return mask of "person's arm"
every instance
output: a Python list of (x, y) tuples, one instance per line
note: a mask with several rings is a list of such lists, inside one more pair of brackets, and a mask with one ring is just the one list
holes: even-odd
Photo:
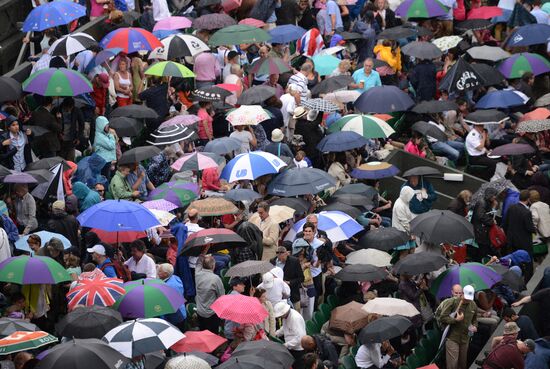
[(276, 246), (278, 241), (279, 235), (279, 231), (278, 224), (272, 223), (266, 230), (266, 234), (264, 234), (263, 240), (263, 244), (267, 246)]
[(147, 278), (157, 278), (157, 274), (156, 265), (152, 258), (151, 260), (149, 257), (148, 262), (146, 274)]
[(511, 304), (512, 307), (517, 307), (528, 303), (532, 301), (531, 296), (531, 295), (527, 296), (526, 296), (519, 300)]
[(375, 86), (382, 86), (381, 80), (379, 75), (376, 76)]
[(217, 297), (219, 297), (225, 295), (225, 292), (223, 284), (220, 278), (217, 278), (214, 288), (215, 288), (215, 292)]
[(145, 174), (143, 171), (139, 171), (139, 168), (138, 170), (139, 174), (137, 175), (137, 179), (135, 183), (131, 186), (132, 190), (137, 191), (143, 180), (145, 176)]
[(257, 145), (257, 140), (254, 131), (251, 126), (248, 126), (248, 130), (251, 135), (251, 139), (250, 137), (249, 142), (250, 146), (255, 148)]

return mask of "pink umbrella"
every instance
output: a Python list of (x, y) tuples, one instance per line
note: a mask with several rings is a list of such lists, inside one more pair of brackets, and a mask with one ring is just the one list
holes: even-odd
[(220, 83), (222, 84), (218, 84), (215, 86), (226, 90), (230, 92), (234, 92), (238, 90), (239, 90), (240, 87), (236, 84)]
[(217, 168), (218, 166), (215, 160), (201, 153), (195, 152), (196, 153), (185, 154), (171, 165), (171, 169), (172, 168), (178, 171), (182, 170), (182, 168), (188, 161), (189, 163), (188, 165), (190, 170), (203, 170), (209, 168)]
[(199, 121), (199, 117), (195, 115), (187, 114), (189, 115), (177, 115), (170, 119), (162, 123), (159, 128), (163, 128), (176, 125), (184, 125), (186, 126), (191, 125)]
[(247, 296), (238, 294), (240, 295), (225, 295), (220, 297), (212, 303), (211, 308), (220, 318), (243, 324), (249, 323), (254, 324), (260, 323), (268, 316), (268, 312), (266, 310), (261, 304), (257, 298)]
[(173, 16), (161, 20), (154, 25), (153, 31), (162, 30), (175, 30), (188, 28), (192, 26), (192, 21), (185, 17), (179, 16)]
[(254, 27), (261, 28), (265, 26), (267, 24), (262, 21), (257, 19), (251, 18), (245, 18), (238, 22), (238, 24), (245, 25), (253, 26)]
[(154, 200), (143, 202), (142, 205), (147, 208), (151, 210), (155, 210), (170, 211), (178, 208), (178, 206), (174, 204), (173, 203), (163, 199), (157, 199), (159, 200)]

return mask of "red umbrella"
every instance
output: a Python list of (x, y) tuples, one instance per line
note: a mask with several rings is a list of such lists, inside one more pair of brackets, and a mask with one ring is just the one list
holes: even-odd
[(472, 9), (468, 14), (467, 19), (489, 19), (495, 17), (501, 16), (503, 13), (502, 9), (496, 6), (483, 6), (481, 7)]
[(209, 353), (213, 351), (228, 340), (215, 334), (207, 330), (203, 331), (187, 331), (184, 338), (172, 346), (171, 349), (179, 353), (186, 352), (190, 352), (197, 351), (202, 352)]
[(243, 324), (249, 323), (256, 324), (261, 322), (268, 316), (268, 312), (266, 310), (261, 304), (257, 298), (241, 295), (233, 294), (235, 295), (225, 295), (220, 297), (212, 303), (211, 308), (220, 318)]
[(146, 233), (142, 231), (127, 231), (113, 232), (101, 230), (96, 228), (92, 228), (91, 231), (97, 234), (100, 239), (104, 242), (111, 244), (132, 242), (137, 239), (144, 238), (146, 237)]
[(538, 108), (526, 114), (521, 118), (521, 121), (532, 120), (540, 120), (547, 119), (550, 115), (550, 110), (549, 110), (545, 108)]

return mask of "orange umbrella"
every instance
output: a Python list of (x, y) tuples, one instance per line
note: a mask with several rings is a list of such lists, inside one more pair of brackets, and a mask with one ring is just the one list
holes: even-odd
[(387, 121), (393, 118), (391, 115), (387, 114), (373, 114), (373, 116), (374, 116), (385, 121)]
[(187, 331), (184, 338), (179, 341), (172, 346), (171, 349), (178, 353), (185, 352), (191, 352), (196, 351), (208, 353), (213, 351), (228, 340), (215, 334), (207, 330), (203, 331)]
[(550, 110), (546, 108), (538, 108), (526, 114), (521, 118), (521, 121), (532, 120), (540, 120), (547, 119), (550, 115)]

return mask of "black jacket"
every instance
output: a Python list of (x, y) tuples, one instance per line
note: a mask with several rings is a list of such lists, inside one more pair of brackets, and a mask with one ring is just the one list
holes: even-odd
[(63, 141), (72, 141), (83, 138), (84, 126), (84, 116), (80, 108), (75, 107), (70, 111), (64, 111), (61, 109), (53, 109), (51, 113), (55, 116), (59, 111), (62, 115), (60, 125), (61, 133), (64, 134), (64, 129), (63, 116), (68, 114), (70, 121), (70, 126), (69, 135), (63, 135)]
[(338, 368), (338, 361), (339, 357), (335, 347), (333, 343), (327, 338), (321, 335), (312, 335), (316, 343), (316, 350), (319, 357), (322, 361), (328, 361), (332, 363), (332, 368)]
[(396, 18), (394, 11), (393, 11), (389, 8), (385, 10), (385, 19), (383, 20), (380, 14), (375, 15), (375, 19), (382, 29), (382, 27), (383, 23), (386, 29), (392, 28), (401, 24), (401, 23), (400, 19)]
[(60, 151), (60, 146), (59, 135), (61, 132), (61, 126), (53, 114), (43, 107), (40, 107), (32, 112), (30, 120), (26, 123), (29, 125), (35, 125), (49, 130), (49, 132), (35, 138), (33, 142), (33, 148), (39, 156), (43, 155), (45, 153), (56, 152)]
[(474, 228), (474, 236), (477, 243), (483, 245), (490, 245), (489, 233), (489, 229), (494, 223), (494, 218), (491, 212), (492, 210), (491, 205), (485, 198), (480, 200), (475, 204), (472, 217), (471, 222)]
[(47, 223), (47, 230), (51, 232), (60, 234), (66, 237), (71, 243), (71, 245), (78, 247), (79, 245), (78, 229), (79, 227), (78, 223), (76, 219), (73, 215), (69, 215), (65, 212), (57, 212), (51, 214), (49, 219)]
[(517, 203), (510, 206), (506, 214), (503, 224), (503, 228), (506, 233), (507, 240), (507, 244), (514, 250), (522, 249), (528, 252), (532, 255), (532, 234), (537, 232), (537, 230), (533, 223), (531, 212), (523, 203)]
[[(293, 303), (300, 301), (300, 287), (304, 280), (304, 275), (299, 261), (296, 257), (288, 255), (285, 265), (283, 269), (284, 275), (284, 280), (289, 282), (291, 293), (290, 298)], [(270, 260), (271, 264), (276, 265), (276, 257)]]
[[(0, 135), (0, 164), (4, 166), (9, 169), (14, 169), (14, 165), (13, 158), (17, 151), (16, 147), (10, 146), (5, 146), (1, 145), (1, 141), (2, 142), (10, 138), (9, 131), (5, 131)], [(32, 140), (32, 135), (29, 136), (25, 136), (27, 137), (27, 143), (24, 147), (24, 158), (27, 165), (32, 162), (31, 146), (30, 144)]]
[(414, 67), (411, 73), (410, 77), (410, 81), (416, 92), (417, 101), (426, 101), (433, 100), (435, 96), (437, 88), (436, 83), (436, 67), (434, 63), (430, 61), (421, 61)]

